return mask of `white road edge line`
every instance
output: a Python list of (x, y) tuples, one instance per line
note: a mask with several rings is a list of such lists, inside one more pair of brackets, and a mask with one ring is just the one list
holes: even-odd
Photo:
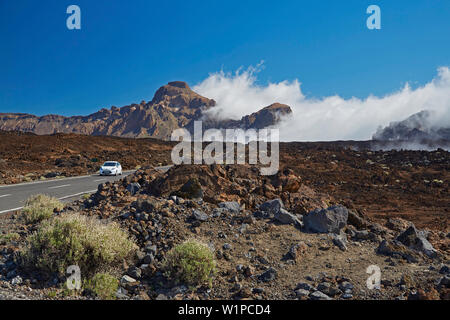
[(96, 189), (94, 190), (86, 191), (71, 195), (62, 197), (57, 199), (62, 200), (69, 198), (81, 195), (95, 192), (98, 190)]
[(55, 189), (65, 187), (72, 186), (69, 184), (65, 184), (67, 185), (63, 185), (50, 187), (47, 189)]
[(11, 194), (4, 194), (6, 195), (1, 195), (0, 198), (11, 196)]
[(8, 213), (9, 212), (23, 209), (23, 207), (19, 207), (17, 208), (11, 209), (0, 211), (0, 214), (4, 213)]
[[(58, 198), (59, 200), (63, 200), (65, 199), (74, 197), (79, 196), (85, 194), (92, 193), (97, 191), (97, 189), (93, 190), (91, 190), (82, 192), (75, 194)], [(0, 214), (5, 213), (6, 213), (23, 209), (23, 207), (19, 207), (17, 208), (9, 209), (1, 211), (0, 210)]]

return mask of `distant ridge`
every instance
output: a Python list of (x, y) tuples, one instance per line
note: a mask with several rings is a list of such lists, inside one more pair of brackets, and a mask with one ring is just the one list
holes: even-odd
[[(170, 139), (172, 131), (178, 128), (192, 128), (194, 120), (203, 119), (203, 112), (216, 106), (216, 101), (202, 96), (191, 90), (187, 82), (173, 81), (158, 89), (149, 103), (143, 101), (139, 104), (133, 104), (119, 108), (114, 106), (109, 109), (104, 108), (88, 116), (78, 116), (66, 117), (58, 115), (47, 115), (39, 117), (34, 115), (21, 113), (0, 113), (0, 130), (29, 132), (41, 135), (57, 133), (73, 133), (89, 135), (107, 135), (123, 137), (143, 138), (150, 137), (165, 140)], [(280, 117), (292, 113), (291, 108), (286, 105), (275, 103), (239, 120), (225, 120), (217, 121), (209, 118), (206, 122), (207, 127), (224, 128), (240, 128), (247, 129), (252, 128), (259, 129), (275, 125), (280, 121)]]

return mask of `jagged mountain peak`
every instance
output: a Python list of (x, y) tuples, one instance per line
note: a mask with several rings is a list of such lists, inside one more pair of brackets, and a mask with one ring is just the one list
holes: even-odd
[(187, 107), (190, 108), (198, 108), (203, 107), (207, 108), (215, 106), (215, 101), (202, 96), (190, 89), (189, 85), (185, 82), (181, 81), (173, 81), (159, 88), (156, 92), (150, 104), (164, 104), (170, 107), (177, 108)]

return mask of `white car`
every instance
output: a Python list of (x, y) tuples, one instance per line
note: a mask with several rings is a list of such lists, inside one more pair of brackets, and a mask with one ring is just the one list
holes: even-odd
[(99, 174), (102, 176), (105, 175), (113, 175), (117, 176), (118, 175), (122, 175), (122, 167), (120, 163), (116, 161), (107, 161), (101, 166)]

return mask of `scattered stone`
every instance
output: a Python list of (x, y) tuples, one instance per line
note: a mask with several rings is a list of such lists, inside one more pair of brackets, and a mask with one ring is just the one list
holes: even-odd
[(302, 282), (298, 284), (297, 283), (296, 290), (299, 289), (307, 290), (309, 291), (313, 289), (313, 288), (310, 284), (303, 282)]
[(129, 298), (127, 294), (128, 293), (127, 290), (121, 287), (119, 287), (116, 293), (116, 298), (119, 299), (127, 299)]
[(135, 279), (127, 275), (124, 275), (121, 279), (121, 281), (120, 281), (122, 285), (126, 285), (128, 284), (135, 283), (136, 281)]
[(392, 218), (389, 218), (385, 225), (386, 227), (390, 229), (398, 232), (402, 232), (404, 231), (411, 226), (412, 226), (412, 223), (403, 219), (395, 217), (394, 218), (390, 217)]
[(325, 291), (323, 290), (328, 290), (331, 286), (331, 284), (327, 282), (323, 282), (321, 283), (317, 286), (317, 290), (323, 292)]
[(230, 211), (226, 210), (228, 209), (222, 208), (214, 208), (212, 214), (210, 215), (214, 218), (217, 218), (224, 214), (225, 214)]
[(290, 224), (297, 225), (301, 226), (302, 224), (298, 218), (294, 215), (282, 208), (281, 208), (276, 212), (274, 214), (274, 219), (283, 224)]
[(376, 251), (379, 255), (380, 254), (397, 258), (402, 258), (406, 260), (411, 263), (415, 263), (419, 261), (415, 253), (406, 247), (401, 243), (398, 241), (390, 241), (385, 239), (381, 242)]
[(258, 210), (254, 212), (253, 215), (255, 218), (264, 219), (272, 219), (274, 218), (274, 214), (264, 211)]
[(348, 210), (344, 207), (339, 205), (337, 206), (333, 206), (326, 209), (316, 209), (312, 211), (308, 214), (303, 217), (303, 221), (306, 229), (311, 232), (322, 233), (334, 233), (339, 234), (340, 230), (347, 224)]
[(384, 236), (387, 234), (387, 229), (380, 225), (381, 224), (375, 223), (371, 223), (369, 226), (369, 231), (377, 235)]
[(300, 298), (307, 297), (309, 296), (310, 292), (308, 290), (300, 289), (296, 289), (295, 292), (296, 296)]
[(309, 298), (312, 300), (332, 300), (332, 298), (331, 298), (325, 294), (319, 291), (315, 291), (309, 295)]
[(254, 273), (254, 268), (250, 266), (246, 266), (248, 267), (244, 268), (243, 272), (246, 277), (251, 277)]
[(259, 280), (263, 281), (264, 282), (269, 282), (275, 280), (277, 276), (277, 272), (275, 269), (271, 268), (270, 268), (267, 270), (259, 276)]
[(230, 202), (225, 202), (219, 203), (219, 208), (221, 208), (234, 213), (239, 213), (241, 209), (239, 203), (234, 201)]
[(450, 273), (450, 269), (449, 266), (445, 265), (444, 265), (440, 268), (439, 273), (442, 274), (448, 274)]
[(145, 247), (145, 251), (150, 254), (153, 254), (151, 255), (155, 256), (157, 252), (157, 246), (155, 245), (149, 245)]
[(406, 230), (397, 237), (396, 240), (402, 243), (406, 246), (414, 250), (422, 252), (431, 258), (437, 258), (437, 252), (426, 238), (424, 232), (416, 229), (414, 225), (412, 225)]
[(360, 241), (363, 240), (377, 241), (377, 235), (368, 231), (369, 230), (364, 230), (360, 231), (355, 231), (352, 237), (352, 240)]
[(354, 287), (353, 284), (347, 281), (344, 281), (339, 284), (339, 288), (342, 292), (346, 292), (348, 290), (353, 290)]
[(22, 283), (23, 281), (23, 279), (19, 276), (14, 277), (11, 281), (11, 284), (14, 285), (18, 285)]
[(274, 214), (274, 215), (280, 211), (280, 209), (284, 208), (283, 202), (279, 199), (275, 199), (268, 201), (260, 205), (259, 210), (265, 212)]
[(134, 266), (132, 267), (130, 267), (127, 273), (131, 278), (140, 278), (141, 276), (141, 270), (138, 268)]
[(62, 174), (59, 172), (50, 172), (46, 174), (43, 176), (46, 178), (54, 178), (59, 176)]
[(347, 239), (346, 235), (341, 233), (341, 234), (338, 235), (334, 234), (332, 236), (332, 240), (333, 242), (340, 250), (345, 251), (347, 250)]
[(329, 282), (322, 282), (317, 286), (317, 290), (327, 295), (328, 296), (336, 296), (339, 292), (339, 290)]
[(209, 216), (205, 213), (202, 211), (193, 209), (193, 218), (198, 221), (203, 222), (207, 221), (209, 218)]
[(126, 189), (127, 191), (131, 193), (131, 195), (135, 195), (141, 188), (140, 184), (136, 182), (137, 183), (132, 183), (127, 186)]
[(252, 291), (254, 294), (262, 294), (264, 291), (264, 289), (262, 288), (253, 288)]
[(361, 229), (367, 227), (368, 224), (366, 220), (359, 216), (358, 213), (355, 212), (351, 210), (349, 210), (348, 213), (348, 224), (353, 226), (357, 228), (356, 229), (360, 230)]
[(289, 251), (289, 257), (296, 261), (303, 255), (305, 254), (308, 248), (307, 244), (304, 242), (302, 241), (292, 246)]

